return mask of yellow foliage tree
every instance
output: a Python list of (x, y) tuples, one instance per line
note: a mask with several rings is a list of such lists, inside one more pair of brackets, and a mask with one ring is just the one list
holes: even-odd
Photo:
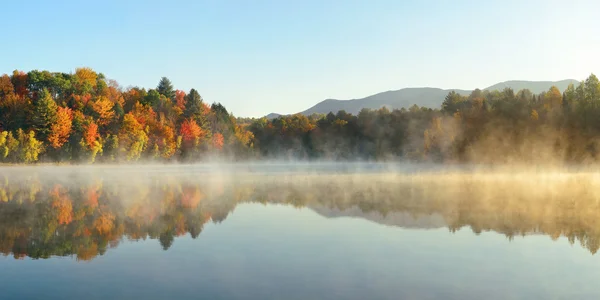
[(100, 96), (92, 105), (93, 110), (96, 115), (97, 124), (101, 126), (105, 126), (109, 124), (114, 118), (115, 114), (113, 110), (115, 103), (111, 102), (108, 98), (104, 96)]

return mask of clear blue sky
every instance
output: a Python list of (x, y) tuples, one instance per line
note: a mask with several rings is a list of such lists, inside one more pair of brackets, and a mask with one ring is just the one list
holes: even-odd
[(161, 76), (168, 76), (178, 89), (196, 88), (207, 102), (221, 102), (238, 116), (261, 116), (270, 112), (293, 113), (301, 111), (326, 98), (349, 99), (404, 87), (483, 88), (498, 82), (515, 79), (538, 80), (583, 79), (593, 72), (600, 73), (600, 1), (503, 0), (499, 1), (391, 0), (317, 0), (237, 1), (217, 0), (155, 1), (151, 0), (129, 1), (9, 1), (3, 3), (0, 21), (3, 31), (0, 47), (0, 73), (8, 73), (16, 69), (27, 71), (34, 69), (69, 72), (80, 66), (88, 66), (125, 86), (155, 87)]

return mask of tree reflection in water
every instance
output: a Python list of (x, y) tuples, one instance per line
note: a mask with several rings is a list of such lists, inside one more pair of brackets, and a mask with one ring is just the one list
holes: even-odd
[(178, 237), (189, 233), (192, 238), (198, 238), (207, 222), (222, 223), (238, 203), (283, 204), (314, 209), (327, 217), (345, 215), (365, 218), (388, 225), (406, 226), (406, 220), (390, 217), (400, 213), (419, 221), (414, 227), (428, 228), (436, 225), (427, 223), (431, 216), (441, 216), (442, 224), (452, 232), (468, 225), (474, 232), (493, 231), (506, 235), (510, 241), (516, 235), (545, 234), (554, 239), (564, 236), (572, 243), (578, 242), (594, 255), (600, 247), (600, 176), (588, 173), (424, 173), (410, 175), (394, 173), (344, 174), (270, 173), (210, 173), (110, 170), (78, 170), (71, 168), (61, 171), (28, 168), (22, 169), (7, 168), (0, 174), (0, 253), (16, 257), (47, 258), (54, 256), (73, 256), (78, 260), (90, 260), (119, 245), (121, 240), (157, 239), (164, 250), (168, 250)]

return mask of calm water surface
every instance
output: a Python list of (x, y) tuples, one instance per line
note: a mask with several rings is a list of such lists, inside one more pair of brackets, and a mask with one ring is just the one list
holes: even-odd
[(596, 253), (600, 245), (600, 176), (594, 173), (476, 172), (469, 170), (444, 170), (397, 165), (259, 165), (227, 166), (0, 168), (0, 268), (0, 299), (599, 299), (600, 260)]

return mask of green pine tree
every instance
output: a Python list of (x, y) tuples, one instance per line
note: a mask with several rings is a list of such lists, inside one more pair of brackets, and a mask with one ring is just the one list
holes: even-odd
[(157, 90), (159, 94), (163, 95), (169, 99), (174, 99), (175, 95), (175, 92), (172, 84), (170, 80), (166, 77), (162, 77), (156, 89)]
[(185, 108), (183, 114), (185, 118), (191, 118), (195, 120), (199, 125), (204, 124), (204, 120), (202, 120), (203, 104), (203, 100), (199, 93), (195, 89), (191, 89), (189, 93), (186, 97)]
[(39, 136), (40, 140), (45, 140), (49, 134), (52, 124), (56, 121), (57, 115), (57, 111), (58, 107), (56, 103), (52, 98), (48, 91), (45, 88), (40, 94), (39, 98), (34, 104), (34, 108), (32, 118), (32, 123), (33, 127)]

